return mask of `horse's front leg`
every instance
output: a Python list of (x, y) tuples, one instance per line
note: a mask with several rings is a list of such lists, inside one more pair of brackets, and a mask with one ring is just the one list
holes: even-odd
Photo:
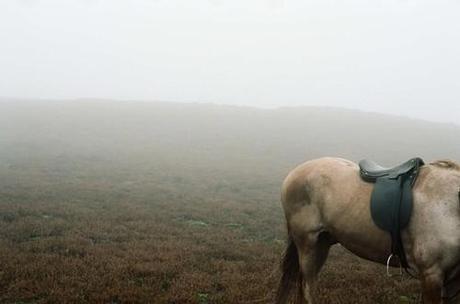
[(424, 304), (442, 304), (443, 302), (442, 298), (443, 276), (442, 271), (430, 271), (423, 274), (421, 278), (422, 289), (423, 301)]

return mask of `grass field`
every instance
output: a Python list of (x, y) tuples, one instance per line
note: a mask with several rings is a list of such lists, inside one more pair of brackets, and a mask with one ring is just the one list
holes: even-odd
[[(358, 114), (315, 110), (314, 113), (282, 110), (275, 112), (251, 109), (187, 106), (155, 106), (137, 105), (138, 111), (127, 105), (99, 103), (79, 106), (47, 103), (44, 107), (31, 103), (5, 103), (0, 111), (0, 303), (270, 303), (277, 285), (279, 260), (284, 248), (286, 236), (284, 218), (279, 201), (281, 179), (299, 162), (325, 154), (343, 156), (354, 160), (366, 156), (394, 163), (418, 151), (420, 156), (460, 156), (460, 147), (453, 142), (460, 134), (460, 128), (449, 125), (437, 125), (418, 121), (406, 124), (404, 119)], [(417, 281), (405, 277), (388, 278), (384, 267), (358, 258), (339, 246), (335, 246), (320, 276), (317, 297), (320, 303), (417, 303), (419, 288)], [(392, 122), (391, 138), (372, 142), (370, 135), (387, 125), (382, 120)], [(372, 129), (361, 129), (358, 119), (373, 120)], [(395, 148), (406, 137), (413, 141), (390, 150), (378, 149), (386, 143)], [(433, 142), (427, 142), (420, 134), (429, 134)]]
[[(189, 180), (176, 172), (160, 173), (140, 171), (133, 175), (120, 168), (103, 167), (99, 161), (92, 165), (75, 162), (75, 168), (54, 168), (53, 172), (72, 172), (68, 177), (63, 173), (52, 175), (43, 168), (26, 171), (13, 168), (1, 172), (2, 185), (0, 211), (0, 303), (270, 303), (278, 277), (278, 262), (284, 246), (285, 234), (283, 215), (277, 198), (278, 185), (256, 180), (239, 181), (230, 177), (224, 183), (204, 174)], [(413, 303), (418, 291), (417, 283), (406, 278), (389, 279), (385, 275), (385, 267), (361, 260), (337, 246), (333, 250), (318, 283), (321, 287), (318, 297), (321, 303)]]

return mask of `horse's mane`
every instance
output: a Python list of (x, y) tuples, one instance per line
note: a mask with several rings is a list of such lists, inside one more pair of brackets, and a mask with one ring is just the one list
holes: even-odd
[(438, 160), (431, 163), (429, 164), (432, 165), (437, 166), (437, 167), (449, 169), (456, 170), (460, 171), (460, 165), (454, 161), (445, 159), (446, 160)]

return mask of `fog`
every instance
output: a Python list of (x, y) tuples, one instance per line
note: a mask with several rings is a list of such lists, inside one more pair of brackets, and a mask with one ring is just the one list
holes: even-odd
[(429, 120), (458, 123), (459, 114), (460, 26), (458, 19), (460, 4), (456, 1), (335, 1), (269, 0), (263, 1), (243, 0), (196, 0), (192, 1), (140, 0), (130, 1), (110, 0), (2, 0), (0, 6), (0, 97), (72, 99), (88, 97), (129, 100), (204, 102), (270, 107), (302, 105), (316, 105), (351, 108), (402, 115)]
[[(317, 294), (323, 304), (414, 303), (420, 299), (421, 284), (409, 275), (389, 281), (386, 267), (354, 256), (347, 248), (378, 261), (391, 251), (391, 240), (371, 226), (370, 208), (364, 201), (372, 186), (359, 181), (358, 167), (309, 164), (290, 176), (282, 196), (282, 182), (297, 165), (327, 155), (357, 161), (368, 158), (388, 168), (418, 156), (430, 164), (421, 168), (413, 196), (414, 219), (401, 238), (414, 272), (427, 273), (413, 248), (421, 248), (416, 231), (448, 231), (444, 236), (453, 239), (448, 227), (453, 227), (458, 186), (453, 184), (460, 155), (459, 89), (460, 57), (460, 5), (457, 1), (329, 0), (0, 0), (0, 303), (275, 303), (277, 286), (299, 285), (278, 279), (286, 277), (301, 279), (303, 267), (280, 274), (300, 262), (294, 244), (308, 244), (305, 257), (324, 258), (334, 240), (353, 240), (331, 248)], [(439, 269), (445, 278), (442, 290), (449, 294), (454, 272), (459, 258), (452, 254), (460, 245), (438, 239), (448, 247), (423, 252), (448, 263)], [(441, 286), (438, 281), (428, 295), (440, 298)], [(288, 233), (287, 228), (306, 227), (304, 233)], [(289, 258), (280, 263), (284, 251)], [(285, 222), (294, 218), (295, 227)]]

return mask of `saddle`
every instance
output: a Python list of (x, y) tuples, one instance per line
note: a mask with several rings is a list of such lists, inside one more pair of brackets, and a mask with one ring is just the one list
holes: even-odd
[(390, 168), (385, 168), (370, 160), (362, 160), (359, 164), (361, 178), (367, 182), (374, 183), (370, 204), (371, 216), (375, 224), (381, 229), (389, 233), (392, 241), (391, 250), (391, 254), (387, 262), (387, 267), (392, 257), (398, 256), (401, 266), (407, 269), (409, 266), (407, 262), (401, 237), (401, 231), (408, 225), (411, 215), (413, 202), (412, 188), (417, 178), (419, 172), (419, 168), (424, 165), (424, 161), (418, 157), (409, 160), (397, 166)]

